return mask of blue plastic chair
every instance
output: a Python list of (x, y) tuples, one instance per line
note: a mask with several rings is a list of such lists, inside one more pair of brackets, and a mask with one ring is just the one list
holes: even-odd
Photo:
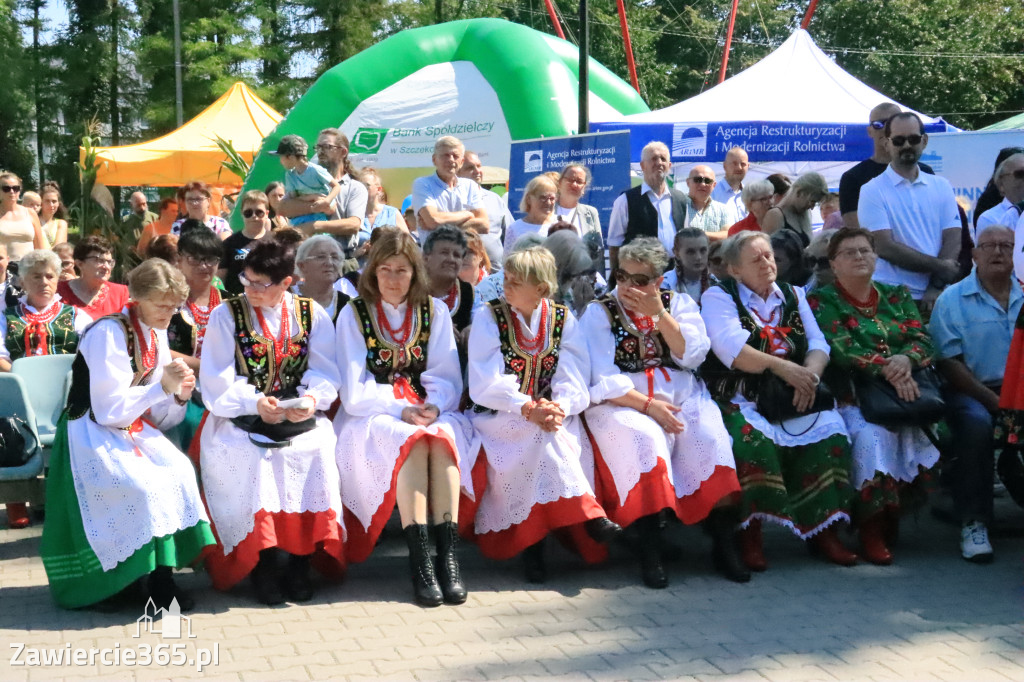
[[(41, 447), (34, 447), (34, 453), (24, 465), (17, 467), (0, 467), (0, 503), (27, 502), (38, 504), (44, 502), (45, 482), (40, 476), (44, 466), (43, 452)], [(36, 418), (25, 383), (20, 376), (10, 373), (1, 373), (0, 378), (0, 417), (14, 416), (19, 417), (26, 422), (37, 439)]]
[(65, 406), (70, 384), (70, 373), (75, 354), (63, 354), (26, 357), (15, 360), (12, 364), (11, 373), (22, 378), (27, 389), (29, 401), (35, 413), (35, 423), (41, 445), (48, 447), (52, 445), (58, 421)]

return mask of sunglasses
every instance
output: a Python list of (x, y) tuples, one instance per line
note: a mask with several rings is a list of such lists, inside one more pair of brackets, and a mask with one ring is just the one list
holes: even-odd
[(622, 269), (616, 269), (613, 273), (614, 279), (621, 284), (628, 281), (637, 287), (647, 287), (655, 278), (645, 274), (631, 274)]
[(916, 135), (900, 136), (894, 136), (889, 138), (893, 145), (898, 148), (902, 147), (908, 142), (912, 147), (920, 144), (923, 139), (923, 135), (915, 134)]
[(22, 188), (20, 185), (5, 185), (0, 188), (3, 192), (15, 193), (19, 193)]
[(220, 258), (204, 258), (187, 255), (186, 254), (185, 259), (191, 266), (199, 268), (200, 267), (212, 268), (220, 264)]
[(1005, 172), (1000, 175), (1000, 177), (1011, 176), (1017, 180), (1024, 180), (1024, 169), (1019, 169), (1009, 172)]
[(888, 119), (884, 120), (870, 121), (870, 127), (876, 130), (883, 130), (888, 120)]
[(697, 184), (711, 185), (715, 183), (715, 179), (702, 176), (695, 176), (688, 179)]
[(266, 211), (259, 209), (245, 209), (242, 213), (245, 219), (250, 219), (254, 217), (259, 218), (264, 218), (266, 215)]

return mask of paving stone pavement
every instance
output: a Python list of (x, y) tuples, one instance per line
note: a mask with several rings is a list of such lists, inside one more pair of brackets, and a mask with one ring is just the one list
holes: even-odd
[[(549, 583), (539, 587), (524, 584), (518, 561), (490, 562), (468, 545), (460, 549), (471, 598), (464, 606), (422, 609), (412, 604), (404, 546), (396, 532), (388, 535), (368, 562), (352, 567), (344, 583), (323, 585), (312, 603), (268, 608), (255, 606), (248, 584), (225, 594), (212, 591), (204, 574), (186, 572), (178, 579), (197, 597), (197, 610), (190, 614), (193, 639), (173, 639), (150, 632), (134, 637), (142, 607), (117, 613), (60, 610), (52, 603), (38, 552), (40, 525), (23, 530), (0, 530), (0, 675), (1, 680), (110, 679), (306, 680), (311, 679), (477, 680), (586, 679), (602, 681), (668, 679), (786, 681), (811, 680), (1024, 680), (1024, 513), (1006, 498), (997, 500), (996, 562), (987, 566), (970, 565), (958, 556), (958, 530), (933, 519), (926, 511), (904, 521), (893, 567), (834, 567), (808, 555), (801, 542), (779, 529), (765, 532), (770, 569), (743, 586), (727, 582), (711, 571), (708, 540), (696, 528), (671, 528), (669, 537), (683, 547), (683, 557), (669, 565), (671, 584), (667, 590), (650, 590), (639, 585), (638, 568), (628, 552), (616, 549), (607, 565), (588, 567), (563, 550), (549, 548)], [(183, 644), (173, 658), (196, 658), (200, 649), (217, 650), (217, 662), (198, 673), (194, 666), (12, 665), (13, 643), (39, 649), (138, 649)]]

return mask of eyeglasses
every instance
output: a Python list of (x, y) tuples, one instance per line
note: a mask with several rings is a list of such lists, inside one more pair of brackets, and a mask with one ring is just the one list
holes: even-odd
[(766, 195), (765, 196), (754, 198), (748, 202), (752, 204), (758, 202), (770, 202), (772, 198), (772, 195)]
[(266, 211), (259, 209), (245, 209), (242, 213), (245, 219), (251, 219), (254, 217), (262, 219), (267, 215)]
[(923, 139), (923, 135), (915, 134), (916, 135), (900, 136), (893, 136), (889, 138), (893, 145), (898, 148), (902, 147), (908, 142), (912, 147), (920, 144)]
[(977, 248), (985, 252), (998, 251), (1012, 252), (1014, 249), (1014, 244), (1009, 242), (988, 242), (983, 244), (979, 244)]
[(860, 248), (850, 248), (838, 250), (835, 255), (838, 257), (850, 258), (855, 257), (871, 257), (875, 252), (870, 247), (862, 247)]
[(244, 274), (240, 273), (238, 276), (239, 281), (244, 288), (250, 288), (265, 292), (270, 288), (279, 284), (274, 282), (268, 283), (251, 282)]
[(878, 120), (870, 122), (870, 127), (876, 130), (882, 130), (885, 126), (889, 119), (884, 120)]
[(208, 197), (203, 196), (201, 197), (186, 197), (186, 203), (193, 204), (199, 204), (205, 201), (208, 201)]
[(620, 268), (614, 270), (613, 275), (617, 283), (631, 282), (635, 287), (647, 287), (655, 278), (645, 274), (631, 274)]
[(4, 185), (0, 187), (4, 192), (15, 193), (19, 193), (22, 188), (20, 185)]
[(181, 311), (183, 305), (172, 305), (162, 304), (150, 303), (148, 304), (158, 312), (173, 315)]
[(697, 184), (711, 185), (715, 183), (715, 179), (702, 176), (694, 176), (689, 178), (689, 180)]
[(185, 255), (185, 259), (191, 267), (210, 267), (208, 268), (216, 267), (220, 262), (220, 258), (200, 258), (189, 255)]
[(315, 145), (315, 149), (323, 151), (338, 148), (342, 148), (342, 145), (322, 143)]
[(97, 256), (88, 257), (84, 260), (90, 261), (97, 265), (105, 265), (109, 267), (114, 267), (116, 264), (116, 260), (112, 258), (105, 258)]
[(1024, 180), (1024, 169), (1018, 169), (1016, 170), (1002, 173), (999, 177), (1004, 177), (1009, 175), (1013, 175), (1014, 179), (1020, 180)]

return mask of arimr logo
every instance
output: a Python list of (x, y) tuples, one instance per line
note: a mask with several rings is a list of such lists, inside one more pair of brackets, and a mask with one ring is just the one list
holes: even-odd
[(350, 153), (355, 154), (372, 154), (378, 152), (386, 137), (389, 131), (389, 128), (362, 128), (361, 126), (353, 136), (351, 140)]

